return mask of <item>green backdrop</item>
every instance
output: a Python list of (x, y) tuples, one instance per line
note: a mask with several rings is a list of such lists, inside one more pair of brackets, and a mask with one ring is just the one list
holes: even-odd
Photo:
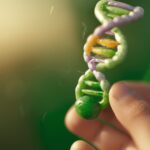
[[(14, 60), (15, 60), (8, 64), (7, 70), (6, 68), (7, 61), (3, 62), (4, 67), (1, 67), (1, 87), (1, 100), (0, 104), (1, 106), (0, 117), (1, 121), (0, 136), (1, 140), (0, 145), (0, 149), (5, 150), (15, 149), (16, 150), (69, 150), (71, 144), (78, 138), (68, 132), (64, 124), (64, 118), (66, 113), (69, 108), (75, 102), (74, 90), (79, 77), (88, 69), (82, 57), (83, 50), (82, 48), (88, 35), (93, 32), (94, 28), (99, 25), (99, 24), (94, 15), (94, 8), (97, 0), (42, 0), (20, 1), (20, 4), (14, 0), (9, 7), (15, 7), (19, 4), (26, 14), (31, 4), (31, 12), (36, 14), (31, 18), (32, 19), (22, 23), (23, 29), (25, 32), (27, 27), (26, 37), (23, 33), (17, 35), (17, 41), (23, 36), (24, 43), (17, 42), (17, 48), (16, 47), (12, 50), (18, 49), (17, 55)], [(138, 22), (126, 26), (122, 28), (128, 40), (129, 51), (126, 60), (115, 68), (106, 72), (107, 76), (111, 83), (112, 83), (122, 80), (150, 80), (150, 72), (145, 75), (150, 65), (150, 31), (149, 27), (150, 11), (150, 1), (146, 0), (124, 0), (124, 2), (144, 7), (145, 11), (145, 17)], [(33, 28), (27, 28), (30, 23)], [(17, 9), (19, 14), (22, 9)], [(20, 50), (24, 52), (26, 53), (20, 54)], [(10, 41), (5, 44), (9, 45)], [(18, 44), (22, 45), (18, 48)], [(8, 53), (9, 57), (13, 57)], [(20, 27), (15, 30), (18, 31)], [(7, 3), (6, 6), (11, 4)], [(20, 16), (21, 18), (26, 16)]]

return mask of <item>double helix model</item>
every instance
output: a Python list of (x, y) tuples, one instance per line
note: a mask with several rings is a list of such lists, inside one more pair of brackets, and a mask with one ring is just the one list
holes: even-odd
[(87, 64), (89, 69), (85, 73), (85, 74), (81, 76), (79, 80), (75, 90), (76, 100), (75, 107), (78, 114), (82, 117), (86, 119), (92, 119), (97, 117), (100, 113), (103, 110), (109, 106), (109, 93), (110, 85), (103, 72), (108, 69), (112, 68), (119, 64), (126, 57), (127, 49), (127, 43), (125, 38), (119, 27), (126, 24), (131, 23), (143, 17), (144, 13), (143, 8), (139, 7), (134, 7), (124, 3), (116, 1), (110, 0), (102, 0), (97, 3), (95, 10), (95, 14), (97, 18), (102, 24), (96, 28), (93, 34), (89, 36), (85, 45), (84, 46), (84, 59)]

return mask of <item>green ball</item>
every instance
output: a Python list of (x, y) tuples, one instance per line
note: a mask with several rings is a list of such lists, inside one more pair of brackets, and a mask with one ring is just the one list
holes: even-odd
[(97, 101), (97, 99), (93, 97), (89, 96), (82, 96), (84, 97), (80, 97), (79, 101), (78, 99), (75, 105), (77, 113), (83, 118), (88, 119), (92, 119), (96, 118), (99, 114), (101, 110), (100, 105)]

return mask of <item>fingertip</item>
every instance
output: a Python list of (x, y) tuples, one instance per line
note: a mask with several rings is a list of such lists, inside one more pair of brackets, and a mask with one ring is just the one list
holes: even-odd
[(69, 131), (70, 130), (72, 133), (74, 130), (75, 124), (76, 124), (74, 120), (75, 118), (76, 120), (77, 115), (74, 107), (71, 107), (68, 111), (65, 117), (65, 124)]
[(80, 129), (84, 128), (85, 125), (85, 128), (88, 123), (88, 121), (82, 118), (78, 115), (74, 106), (70, 108), (66, 116), (65, 121), (66, 126), (70, 132), (71, 132), (77, 135), (81, 134), (82, 130)]
[(75, 107), (72, 107), (68, 112), (65, 118), (65, 122), (66, 126), (71, 133), (72, 131), (72, 133), (81, 137), (88, 140), (91, 140), (95, 135), (98, 131), (101, 126), (99, 122), (96, 120), (87, 120), (80, 117), (77, 113)]
[(71, 150), (94, 150), (94, 148), (92, 146), (85, 142), (80, 140), (81, 141), (77, 141), (73, 143), (70, 149)]
[(117, 118), (126, 129), (132, 133), (134, 129), (135, 130), (136, 129), (140, 131), (139, 129), (140, 127), (136, 125), (139, 124), (143, 124), (144, 120), (146, 121), (149, 117), (150, 115), (150, 108), (148, 99), (145, 98), (147, 97), (142, 95), (144, 95), (143, 92), (146, 89), (150, 86), (142, 83), (134, 82), (117, 82), (119, 83), (115, 83), (111, 88), (109, 95), (110, 100), (110, 104), (114, 113)]
[(115, 103), (113, 102), (117, 100), (118, 100), (130, 92), (128, 88), (128, 83), (123, 81), (119, 82), (118, 82), (112, 85), (112, 86), (109, 93), (110, 103), (111, 104)]
[(112, 86), (109, 93), (110, 101), (110, 103), (113, 102), (113, 101), (123, 97), (123, 96), (135, 94), (138, 95), (145, 95), (143, 96), (147, 95), (146, 96), (149, 94), (150, 88), (150, 84), (143, 82), (125, 81), (122, 81), (118, 82), (112, 85)]

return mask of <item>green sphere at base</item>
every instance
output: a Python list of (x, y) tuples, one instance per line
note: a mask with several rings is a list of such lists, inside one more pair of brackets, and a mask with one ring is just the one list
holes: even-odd
[(76, 110), (79, 115), (83, 118), (88, 119), (93, 119), (97, 117), (100, 113), (101, 111), (100, 104), (97, 102), (99, 101), (98, 98), (94, 98), (89, 96), (82, 96), (84, 97), (80, 97), (79, 101), (78, 99), (75, 105)]

